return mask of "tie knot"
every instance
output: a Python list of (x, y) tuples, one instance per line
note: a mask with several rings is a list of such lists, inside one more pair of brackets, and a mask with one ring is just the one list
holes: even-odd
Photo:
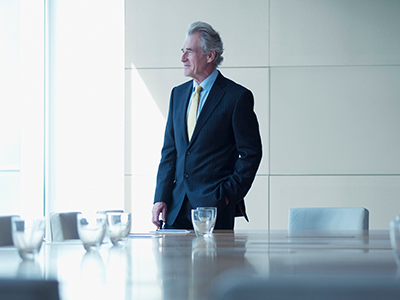
[(195, 93), (200, 93), (202, 88), (200, 85), (197, 85), (195, 88)]

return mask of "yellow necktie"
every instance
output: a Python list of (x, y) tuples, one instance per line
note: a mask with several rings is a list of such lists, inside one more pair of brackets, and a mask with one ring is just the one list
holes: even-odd
[(189, 109), (187, 120), (187, 127), (189, 142), (191, 138), (196, 124), (197, 118), (197, 113), (200, 95), (200, 94), (202, 87), (199, 85), (197, 85), (191, 101), (191, 105)]

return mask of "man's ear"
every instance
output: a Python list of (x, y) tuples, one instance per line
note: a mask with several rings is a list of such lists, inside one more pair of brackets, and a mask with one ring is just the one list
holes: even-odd
[(210, 63), (214, 61), (216, 55), (216, 51), (215, 50), (211, 50), (207, 55), (207, 62)]

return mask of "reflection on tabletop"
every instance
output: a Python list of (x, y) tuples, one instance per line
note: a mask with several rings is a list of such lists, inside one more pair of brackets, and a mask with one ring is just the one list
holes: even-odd
[(288, 278), (325, 277), (336, 278), (346, 276), (360, 278), (366, 275), (381, 279), (388, 278), (400, 281), (398, 264), (392, 248), (388, 230), (376, 231), (332, 231), (294, 232), (282, 231), (214, 231), (211, 237), (197, 237), (193, 231), (182, 233), (153, 233), (131, 234), (124, 247), (113, 246), (109, 239), (105, 238), (97, 251), (86, 251), (79, 240), (69, 240), (61, 242), (44, 242), (35, 260), (25, 261), (20, 258), (17, 248), (12, 246), (0, 247), (0, 276), (10, 278), (32, 278), (55, 279), (60, 283), (61, 300), (105, 298), (120, 299), (186, 299), (210, 299), (216, 293), (215, 282), (225, 281), (235, 274), (244, 277), (248, 276), (265, 280), (278, 280), (283, 277)]

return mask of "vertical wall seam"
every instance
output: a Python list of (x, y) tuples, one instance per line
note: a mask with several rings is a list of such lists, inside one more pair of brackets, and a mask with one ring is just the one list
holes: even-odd
[(270, 6), (271, 0), (268, 0), (268, 56), (268, 110), (268, 186), (267, 184), (268, 190), (267, 196), (268, 206), (268, 232), (271, 228), (271, 207), (270, 186), (271, 188), (270, 181), (270, 177), (271, 169), (270, 171), (271, 159), (271, 145), (271, 90), (271, 43), (270, 39), (271, 27), (271, 10)]

